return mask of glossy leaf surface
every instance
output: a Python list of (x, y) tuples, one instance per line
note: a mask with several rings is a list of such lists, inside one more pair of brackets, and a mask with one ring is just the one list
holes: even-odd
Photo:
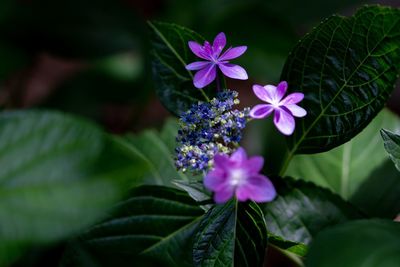
[(350, 204), (328, 190), (317, 186), (311, 183), (302, 181), (296, 181), (288, 177), (281, 179), (274, 179), (274, 184), (278, 192), (278, 197), (272, 202), (261, 205), (263, 210), (269, 232), (274, 235), (280, 237), (284, 240), (290, 241), (298, 243), (309, 244), (316, 234), (325, 228), (351, 220), (362, 217), (359, 211)]
[(265, 222), (260, 209), (255, 203), (237, 203), (237, 201), (232, 200), (224, 205), (217, 205), (210, 209), (204, 217), (199, 225), (193, 248), (193, 258), (194, 266), (261, 266), (264, 259), (265, 249), (267, 245), (267, 234)]
[(378, 113), (382, 109), (393, 89), (398, 76), (400, 65), (400, 9), (377, 6), (367, 6), (357, 11), (352, 17), (333, 16), (327, 19), (303, 38), (291, 52), (282, 73), (281, 80), (287, 80), (290, 90), (303, 92), (305, 96), (302, 106), (309, 112), (304, 119), (299, 120), (294, 134), (290, 140), (290, 155), (302, 153), (314, 153), (326, 151), (345, 143), (360, 132)]
[[(88, 260), (94, 266), (128, 266), (138, 264), (142, 266), (192, 266), (192, 254), (190, 249), (197, 225), (204, 213), (186, 193), (171, 188), (156, 186), (144, 186), (133, 189), (127, 198), (119, 204), (109, 218), (93, 227), (79, 238), (78, 244), (72, 244), (64, 257), (62, 266), (86, 266)], [(84, 251), (79, 253), (73, 251)]]

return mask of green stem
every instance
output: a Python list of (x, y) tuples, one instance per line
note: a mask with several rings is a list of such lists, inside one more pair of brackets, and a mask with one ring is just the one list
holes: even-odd
[(292, 150), (288, 152), (285, 160), (283, 164), (279, 173), (279, 177), (280, 175), (281, 177), (285, 174), (290, 162), (292, 159), (294, 155), (293, 150)]
[(206, 100), (208, 102), (210, 102), (210, 100), (208, 96), (206, 94), (203, 89), (199, 89)]
[(217, 92), (220, 92), (221, 90), (220, 77), (219, 73), (220, 74), (219, 70), (217, 70), (216, 80), (217, 88)]

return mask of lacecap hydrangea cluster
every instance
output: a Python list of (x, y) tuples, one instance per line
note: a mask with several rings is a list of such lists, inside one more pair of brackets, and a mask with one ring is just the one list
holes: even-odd
[(184, 172), (189, 171), (196, 174), (206, 171), (212, 168), (214, 155), (220, 153), (227, 154), (231, 154), (239, 147), (239, 143), (242, 137), (242, 132), (249, 118), (249, 109), (247, 108), (241, 111), (233, 108), (234, 105), (239, 104), (238, 93), (235, 91), (226, 90), (217, 93), (217, 96), (209, 102), (201, 102), (192, 105), (190, 109), (182, 115), (179, 122), (180, 126), (177, 138), (178, 145), (176, 149), (176, 168)]

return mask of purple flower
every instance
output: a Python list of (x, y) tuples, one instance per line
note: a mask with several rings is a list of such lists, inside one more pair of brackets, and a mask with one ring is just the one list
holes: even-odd
[(248, 79), (248, 75), (244, 69), (238, 65), (230, 64), (229, 60), (239, 57), (247, 50), (247, 46), (231, 47), (228, 49), (221, 55), (221, 53), (226, 44), (226, 39), (225, 34), (222, 32), (215, 37), (212, 47), (208, 41), (205, 41), (203, 46), (193, 41), (189, 41), (189, 46), (192, 52), (197, 56), (205, 60), (206, 61), (199, 61), (186, 65), (186, 70), (198, 70), (194, 77), (194, 85), (198, 88), (203, 88), (215, 80), (217, 73), (217, 66), (221, 70), (223, 74), (230, 78), (244, 80)]
[(216, 203), (223, 203), (229, 200), (235, 194), (237, 199), (240, 201), (252, 200), (256, 202), (265, 202), (273, 200), (276, 196), (276, 192), (274, 187), (270, 180), (265, 176), (259, 173), (263, 167), (264, 161), (261, 156), (256, 156), (248, 158), (244, 149), (239, 147), (230, 157), (225, 154), (216, 154), (214, 157), (214, 168), (208, 173), (204, 179), (204, 184), (207, 189), (214, 192), (214, 199)]
[(280, 132), (286, 135), (290, 135), (294, 132), (295, 126), (295, 122), (294, 117), (303, 117), (307, 114), (306, 110), (296, 104), (303, 100), (305, 94), (301, 93), (293, 93), (282, 99), (286, 92), (288, 85), (286, 81), (281, 81), (278, 86), (268, 85), (264, 86), (257, 85), (253, 85), (253, 90), (256, 96), (268, 104), (259, 104), (252, 108), (250, 112), (250, 116), (255, 119), (260, 119), (270, 115), (275, 110), (274, 119), (274, 123)]

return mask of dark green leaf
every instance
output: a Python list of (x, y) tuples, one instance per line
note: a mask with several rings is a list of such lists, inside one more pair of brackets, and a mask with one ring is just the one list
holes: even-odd
[(290, 140), (290, 147), (289, 158), (296, 153), (313, 153), (326, 151), (344, 143), (359, 133), (377, 114), (383, 107), (396, 82), (400, 66), (400, 9), (377, 6), (368, 6), (359, 10), (354, 16), (347, 18), (339, 16), (331, 16), (301, 40), (291, 53), (282, 72), (281, 80), (287, 80), (292, 91), (299, 91), (305, 93), (305, 99), (301, 105), (309, 112), (305, 118), (299, 120), (294, 134)]
[[(204, 214), (194, 201), (183, 192), (171, 188), (155, 186), (145, 186), (133, 189), (128, 198), (119, 204), (111, 216), (103, 222), (95, 226), (80, 237), (78, 243), (73, 243), (64, 256), (62, 266), (87, 266), (88, 259), (93, 266), (132, 266), (140, 262), (139, 266), (192, 266), (192, 255), (191, 251), (192, 241), (200, 216)], [(75, 254), (74, 251), (82, 251)], [(96, 262), (102, 263), (97, 265)]]
[[(193, 82), (193, 75), (190, 71), (186, 70), (185, 66), (190, 63), (198, 60), (188, 47), (188, 41), (195, 41), (203, 43), (204, 39), (196, 33), (179, 25), (157, 22), (149, 22), (151, 32), (152, 54), (152, 62), (153, 76), (156, 91), (161, 101), (166, 108), (176, 116), (189, 109), (190, 105), (199, 101), (206, 101), (205, 97), (200, 90), (194, 87)], [(215, 89), (211, 87), (203, 90), (210, 98), (215, 90)]]
[(364, 182), (360, 185), (355, 193), (351, 197), (349, 201), (362, 210), (371, 217), (379, 217), (391, 219), (395, 218), (400, 212), (400, 174), (390, 160), (386, 160), (383, 164), (375, 169)]
[(284, 179), (273, 179), (276, 188), (279, 196), (272, 202), (261, 205), (263, 210), (268, 227), (268, 232), (285, 240), (300, 243), (309, 244), (313, 237), (319, 232), (325, 228), (351, 220), (362, 217), (358, 210), (342, 199), (328, 190), (317, 186), (309, 182), (296, 181), (288, 177)]
[(223, 205), (217, 205), (210, 209), (204, 217), (198, 227), (193, 248), (193, 258), (194, 266), (261, 266), (264, 260), (264, 256), (267, 243), (267, 234), (265, 222), (261, 211), (257, 204), (253, 203), (241, 203), (233, 200)]
[(56, 241), (76, 232), (99, 219), (110, 206), (119, 198), (126, 188), (140, 181), (142, 170), (140, 159), (128, 152), (94, 125), (86, 121), (56, 112), (51, 112), (25, 111), (27, 112), (9, 112), (0, 114), (0, 162), (2, 167), (0, 171), (0, 256), (0, 266), (12, 261), (24, 248), (34, 244), (45, 244)]
[(181, 189), (187, 192), (195, 201), (200, 202), (212, 199), (211, 194), (204, 186), (202, 181), (188, 181), (176, 180), (172, 182), (174, 184)]
[[(383, 142), (379, 132), (380, 128), (400, 129), (400, 119), (394, 114), (384, 109), (361, 133), (351, 140), (344, 144), (332, 150), (314, 155), (296, 155), (290, 163), (288, 170), (286, 174), (290, 176), (314, 182), (316, 184), (327, 188), (340, 195), (345, 199), (349, 199), (352, 195), (368, 178), (373, 170), (383, 164), (387, 159), (387, 154), (383, 147)], [(383, 182), (385, 178), (381, 177)]]
[(384, 129), (382, 131), (381, 129), (381, 134), (384, 141), (384, 145), (387, 152), (388, 152), (391, 159), (394, 163), (397, 169), (400, 171), (400, 135), (398, 135)]
[(382, 220), (361, 220), (344, 224), (322, 232), (315, 240), (312, 244), (306, 262), (306, 267), (354, 267), (358, 266), (367, 267), (390, 267), (399, 266), (400, 260), (400, 224), (395, 222)]
[(308, 246), (302, 243), (286, 240), (279, 236), (269, 233), (268, 238), (268, 243), (286, 251), (288, 251), (297, 255), (303, 257), (306, 255), (308, 250)]

